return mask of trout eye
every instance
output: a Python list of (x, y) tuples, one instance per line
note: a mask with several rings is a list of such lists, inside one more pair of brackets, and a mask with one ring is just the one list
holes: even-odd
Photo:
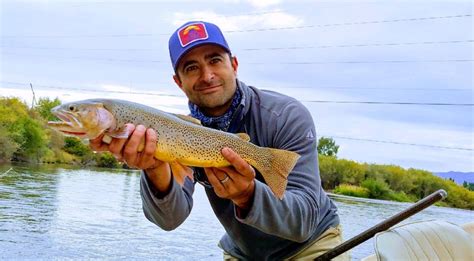
[(75, 111), (75, 107), (72, 105), (70, 105), (69, 108), (70, 111)]

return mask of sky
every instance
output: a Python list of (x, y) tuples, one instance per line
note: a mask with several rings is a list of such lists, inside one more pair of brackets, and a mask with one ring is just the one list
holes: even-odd
[(36, 101), (41, 97), (58, 98), (64, 102), (92, 98), (118, 98), (142, 103), (170, 112), (188, 114), (187, 99), (172, 80), (173, 72), (169, 59), (168, 40), (172, 32), (189, 20), (203, 20), (215, 23), (223, 30), (232, 51), (239, 61), (238, 79), (249, 85), (290, 95), (301, 101), (312, 113), (318, 136), (332, 137), (339, 146), (338, 157), (364, 163), (391, 164), (437, 172), (446, 171), (474, 172), (473, 133), (473, 3), (469, 1), (290, 1), (268, 0), (176, 1), (58, 1), (24, 1), (0, 0), (0, 38), (0, 96), (18, 96), (31, 105), (33, 98), (32, 85)]

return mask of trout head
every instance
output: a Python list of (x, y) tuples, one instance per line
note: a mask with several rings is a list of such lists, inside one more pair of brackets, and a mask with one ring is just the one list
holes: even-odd
[(59, 131), (68, 136), (74, 136), (83, 139), (94, 139), (104, 132), (115, 127), (115, 118), (111, 112), (105, 108), (103, 104), (99, 102), (85, 101), (81, 101), (77, 102), (73, 102), (60, 105), (52, 109), (52, 113), (62, 121), (52, 121), (48, 122), (49, 126)]

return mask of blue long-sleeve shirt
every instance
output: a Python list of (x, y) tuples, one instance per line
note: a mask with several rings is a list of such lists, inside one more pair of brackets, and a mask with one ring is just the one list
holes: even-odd
[[(219, 198), (210, 187), (205, 189), (214, 212), (226, 231), (218, 245), (233, 256), (243, 259), (268, 260), (288, 258), (311, 243), (328, 228), (339, 224), (336, 207), (323, 190), (319, 174), (317, 152), (317, 141), (315, 127), (310, 113), (301, 103), (290, 97), (274, 92), (260, 90), (238, 82), (243, 98), (241, 114), (231, 123), (233, 132), (245, 132), (250, 136), (251, 142), (259, 146), (276, 148), (294, 151), (301, 156), (288, 178), (287, 190), (282, 201), (275, 197), (258, 172), (256, 176), (254, 200), (248, 214), (243, 218), (239, 218), (236, 213), (236, 208), (230, 200)], [(177, 227), (187, 218), (193, 205), (192, 196), (195, 185), (188, 179), (182, 188), (174, 181), (168, 194), (161, 198), (157, 196), (156, 191), (144, 173), (141, 180), (141, 191), (145, 216), (164, 230), (171, 230)], [(203, 170), (196, 168), (196, 173)]]

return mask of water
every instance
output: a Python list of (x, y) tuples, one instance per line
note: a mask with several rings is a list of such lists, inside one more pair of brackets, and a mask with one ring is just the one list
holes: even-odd
[[(140, 174), (136, 171), (101, 169), (82, 169), (52, 166), (12, 166), (2, 165), (0, 169), (0, 259), (86, 259), (84, 258), (186, 260), (222, 260), (222, 252), (216, 244), (225, 231), (215, 217), (201, 186), (196, 186), (193, 211), (186, 221), (176, 230), (169, 232), (163, 231), (148, 221), (143, 215), (139, 190)], [(364, 200), (341, 197), (334, 197), (339, 210), (346, 240), (373, 225), (406, 208), (407, 204), (370, 200)], [(444, 220), (457, 224), (463, 224), (474, 220), (474, 211), (435, 207), (431, 207), (409, 219), (408, 221), (434, 219)], [(352, 250), (353, 259), (359, 259), (372, 253), (372, 242), (370, 241)], [(14, 168), (3, 175), (10, 167)]]

